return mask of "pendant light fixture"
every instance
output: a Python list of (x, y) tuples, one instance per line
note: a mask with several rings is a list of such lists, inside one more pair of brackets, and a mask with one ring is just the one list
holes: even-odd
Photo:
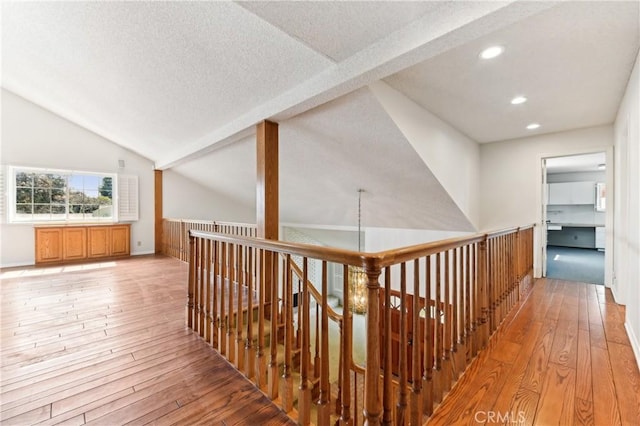
[[(367, 277), (363, 268), (351, 266), (349, 268), (350, 297), (349, 295), (351, 310), (355, 313), (362, 314), (366, 313), (367, 303)], [(362, 251), (361, 250), (361, 197), (364, 189), (358, 189), (358, 228), (357, 232), (358, 242), (358, 252)]]

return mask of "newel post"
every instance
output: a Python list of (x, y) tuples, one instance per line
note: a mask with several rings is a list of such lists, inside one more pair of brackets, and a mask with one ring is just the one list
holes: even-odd
[(367, 344), (366, 351), (365, 395), (363, 416), (365, 425), (376, 425), (380, 424), (382, 410), (382, 406), (379, 386), (380, 382), (380, 369), (381, 365), (380, 354), (381, 341), (380, 326), (380, 305), (379, 298), (380, 286), (378, 281), (381, 271), (380, 266), (373, 264), (366, 264), (365, 271), (368, 279), (367, 286), (367, 291), (366, 339)]

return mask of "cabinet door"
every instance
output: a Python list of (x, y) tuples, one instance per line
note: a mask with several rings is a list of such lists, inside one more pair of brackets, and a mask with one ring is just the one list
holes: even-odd
[(63, 233), (61, 228), (36, 228), (35, 232), (36, 252), (36, 263), (59, 262), (63, 261)]
[(549, 200), (548, 204), (553, 205), (564, 205), (571, 204), (572, 194), (572, 190), (571, 183), (550, 183), (549, 186)]
[(596, 227), (595, 230), (595, 247), (598, 249), (604, 249), (605, 247), (605, 240), (606, 238), (605, 227)]
[(107, 257), (111, 254), (109, 249), (110, 235), (110, 228), (107, 226), (101, 226), (97, 227), (88, 227), (88, 257), (91, 258)]
[(86, 228), (82, 227), (83, 228), (64, 228), (63, 231), (63, 256), (64, 260), (76, 260), (85, 259), (87, 256), (86, 233)]
[(595, 182), (574, 182), (572, 188), (572, 204), (595, 204)]
[(130, 231), (129, 226), (123, 226), (115, 226), (111, 227), (111, 256), (122, 256), (130, 254)]

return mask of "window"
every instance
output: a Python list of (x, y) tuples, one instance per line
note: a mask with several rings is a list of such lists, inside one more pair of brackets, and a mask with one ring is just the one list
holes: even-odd
[[(8, 187), (10, 194), (10, 222), (79, 221), (77, 222), (117, 221), (117, 213), (115, 213), (117, 175), (111, 174), (13, 167), (9, 174), (11, 183)], [(133, 201), (127, 200), (131, 204), (137, 205), (137, 198)], [(137, 213), (135, 218), (128, 217), (129, 220), (137, 220)]]

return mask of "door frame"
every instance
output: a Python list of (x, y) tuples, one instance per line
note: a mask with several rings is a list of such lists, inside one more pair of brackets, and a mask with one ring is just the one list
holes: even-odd
[(546, 215), (547, 192), (548, 188), (546, 184), (546, 159), (559, 157), (574, 156), (604, 152), (606, 168), (605, 180), (607, 195), (607, 206), (605, 214), (605, 228), (606, 238), (604, 256), (605, 254), (605, 278), (604, 283), (605, 287), (611, 287), (614, 275), (614, 236), (615, 232), (614, 225), (614, 210), (615, 206), (614, 189), (614, 175), (615, 165), (614, 146), (609, 146), (577, 151), (539, 154), (537, 159), (541, 178), (537, 193), (539, 210), (536, 216), (537, 230), (534, 245), (534, 277), (541, 277), (546, 276), (546, 248), (547, 238)]

